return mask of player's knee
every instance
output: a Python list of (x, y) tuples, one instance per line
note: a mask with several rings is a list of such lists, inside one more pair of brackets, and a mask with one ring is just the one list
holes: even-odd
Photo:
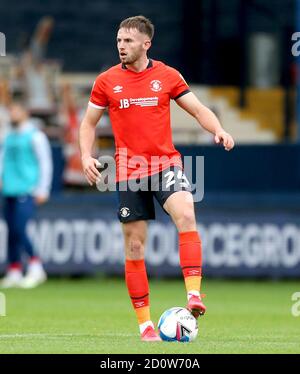
[(196, 222), (195, 218), (194, 209), (190, 208), (187, 208), (183, 210), (182, 213), (178, 219), (177, 222), (178, 229), (181, 231), (192, 231), (196, 229)]
[(137, 259), (135, 260), (142, 259), (144, 256), (144, 247), (143, 242), (139, 239), (131, 239), (130, 242), (130, 257), (132, 257), (132, 259)]

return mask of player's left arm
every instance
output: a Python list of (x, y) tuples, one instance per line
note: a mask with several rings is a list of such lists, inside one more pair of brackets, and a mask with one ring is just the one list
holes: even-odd
[(40, 131), (36, 131), (33, 138), (32, 145), (38, 161), (39, 167), (39, 179), (37, 185), (32, 193), (35, 199), (35, 202), (39, 205), (44, 204), (48, 200), (50, 193), (52, 181), (53, 174), (52, 155), (50, 144), (45, 134)]
[(193, 93), (190, 92), (176, 99), (176, 103), (187, 112), (194, 117), (203, 128), (215, 135), (215, 142), (218, 144), (223, 144), (226, 151), (230, 151), (234, 146), (234, 141), (231, 135), (224, 130), (215, 114), (211, 110), (201, 103)]

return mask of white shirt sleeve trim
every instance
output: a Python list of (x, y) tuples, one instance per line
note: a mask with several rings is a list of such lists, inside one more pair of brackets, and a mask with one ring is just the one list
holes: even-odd
[(106, 107), (100, 106), (95, 104), (90, 101), (89, 102), (88, 104), (92, 107), (96, 109), (100, 109), (101, 110), (106, 109)]

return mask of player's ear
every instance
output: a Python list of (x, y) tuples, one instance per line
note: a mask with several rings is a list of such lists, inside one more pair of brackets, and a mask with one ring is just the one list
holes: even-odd
[(144, 43), (144, 49), (147, 50), (151, 47), (151, 40), (145, 40)]

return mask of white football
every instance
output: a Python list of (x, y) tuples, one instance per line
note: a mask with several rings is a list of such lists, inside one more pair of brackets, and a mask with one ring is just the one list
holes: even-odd
[(161, 316), (158, 323), (158, 328), (160, 336), (163, 341), (170, 341), (189, 342), (193, 341), (197, 337), (198, 331), (198, 325), (197, 321), (193, 315), (186, 308), (178, 307), (173, 307), (173, 308), (166, 310)]

